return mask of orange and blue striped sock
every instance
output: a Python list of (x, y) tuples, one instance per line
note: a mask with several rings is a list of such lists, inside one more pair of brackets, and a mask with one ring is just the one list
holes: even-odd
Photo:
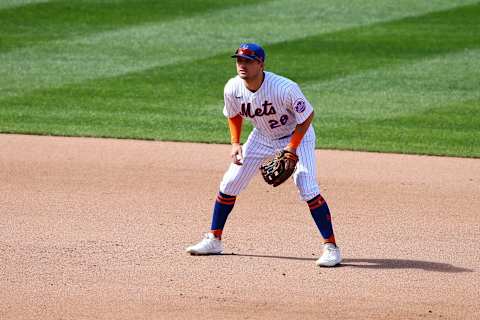
[(236, 196), (232, 196), (224, 194), (221, 192), (219, 192), (216, 199), (213, 211), (211, 228), (211, 232), (218, 238), (221, 239), (224, 227), (227, 219), (234, 206), (236, 200)]
[(331, 216), (329, 208), (326, 202), (323, 197), (319, 193), (319, 195), (308, 201), (307, 202), (313, 218), (324, 240), (324, 243), (336, 243), (331, 220)]

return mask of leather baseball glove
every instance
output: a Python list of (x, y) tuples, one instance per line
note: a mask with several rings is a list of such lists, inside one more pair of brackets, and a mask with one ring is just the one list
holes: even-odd
[(267, 183), (276, 187), (284, 182), (292, 175), (295, 170), (298, 160), (298, 156), (290, 151), (282, 150), (277, 152), (273, 158), (263, 163), (260, 168), (261, 173), (264, 179)]

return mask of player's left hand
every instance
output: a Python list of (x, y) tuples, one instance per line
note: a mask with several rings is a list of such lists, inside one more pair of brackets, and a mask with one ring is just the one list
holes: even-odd
[(289, 145), (288, 145), (283, 149), (286, 151), (292, 153), (296, 155), (296, 149), (298, 148), (295, 148)]
[(292, 171), (292, 173), (295, 169), (296, 165), (298, 161), (298, 156), (296, 153), (296, 149), (298, 148), (295, 148), (289, 145), (287, 145), (284, 149), (285, 152), (288, 153), (293, 154), (293, 157), (287, 157), (287, 159), (285, 163), (285, 171), (289, 172)]

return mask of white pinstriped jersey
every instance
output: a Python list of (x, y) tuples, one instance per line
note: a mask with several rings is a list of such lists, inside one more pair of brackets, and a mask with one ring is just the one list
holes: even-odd
[[(303, 123), (314, 110), (295, 82), (270, 72), (265, 72), (265, 78), (260, 88), (254, 93), (246, 88), (242, 79), (238, 76), (229, 80), (225, 86), (224, 95), (224, 116), (231, 118), (239, 114), (245, 118), (249, 118), (255, 127), (250, 134), (246, 142), (242, 147), (243, 153), (243, 165), (238, 165), (231, 163), (220, 184), (220, 192), (230, 195), (238, 195), (248, 184), (258, 169), (262, 161), (271, 156), (277, 151), (286, 147), (297, 124)], [(297, 149), (299, 160), (293, 179), (298, 188), (301, 198), (306, 201), (311, 199), (320, 193), (319, 187), (316, 180), (315, 135), (314, 128), (310, 126)]]
[(249, 118), (252, 123), (263, 135), (272, 139), (277, 139), (291, 134), (294, 130), (297, 124), (303, 123), (313, 111), (312, 107), (301, 91), (299, 87), (294, 81), (270, 72), (264, 71), (265, 77), (261, 86), (256, 92), (252, 92), (246, 88), (243, 80), (238, 76), (229, 80), (225, 86), (224, 91), (224, 99), (225, 103), (223, 112), (226, 117), (232, 118), (239, 114), (245, 118)]

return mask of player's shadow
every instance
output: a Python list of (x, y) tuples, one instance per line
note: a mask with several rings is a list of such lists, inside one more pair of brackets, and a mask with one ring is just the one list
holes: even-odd
[[(431, 271), (449, 273), (474, 272), (474, 270), (460, 267), (457, 267), (447, 263), (442, 263), (436, 262), (415, 260), (399, 259), (385, 259), (363, 258), (345, 258), (338, 267), (347, 267), (367, 269), (421, 269), (427, 271)], [(291, 257), (287, 256), (258, 255), (252, 254), (242, 254), (232, 253), (233, 256), (246, 257), (282, 259), (305, 261), (314, 261), (318, 258)]]
[(431, 271), (449, 273), (474, 272), (472, 271), (474, 270), (460, 267), (457, 267), (447, 263), (434, 262), (430, 261), (413, 260), (401, 259), (384, 259), (362, 258), (354, 258), (350, 259), (344, 259), (342, 263), (343, 266), (350, 267), (370, 269), (421, 269), (427, 271)]

